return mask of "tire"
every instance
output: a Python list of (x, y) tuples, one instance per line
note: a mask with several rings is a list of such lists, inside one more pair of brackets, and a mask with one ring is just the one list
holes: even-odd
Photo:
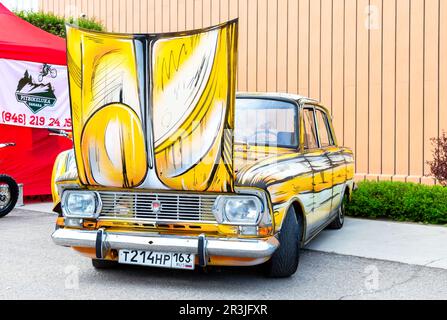
[(108, 260), (92, 259), (92, 264), (95, 269), (108, 269), (115, 268), (117, 265), (118, 267), (118, 262), (113, 260)]
[(4, 217), (11, 212), (14, 208), (17, 202), (19, 193), (19, 188), (17, 184), (14, 179), (9, 176), (5, 175), (0, 175), (0, 186), (6, 186), (8, 190), (8, 194), (6, 194), (0, 190), (0, 218)]
[(299, 262), (299, 254), (301, 242), (301, 237), (303, 225), (301, 217), (296, 215), (294, 208), (292, 206), (288, 211), (284, 220), (279, 236), (280, 246), (274, 253), (269, 261), (265, 263), (265, 271), (267, 277), (276, 278), (283, 278), (292, 276), (297, 270)]
[(56, 78), (57, 76), (57, 70), (53, 68), (53, 69), (50, 70), (50, 75), (52, 78)]
[(333, 223), (329, 224), (328, 229), (337, 230), (341, 229), (343, 227), (346, 210), (346, 205), (349, 199), (347, 193), (345, 193), (342, 200), (335, 218), (332, 222)]

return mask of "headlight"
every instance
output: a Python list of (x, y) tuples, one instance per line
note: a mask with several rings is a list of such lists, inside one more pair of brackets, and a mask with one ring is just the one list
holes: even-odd
[(68, 217), (89, 218), (95, 218), (98, 216), (100, 204), (99, 203), (99, 198), (95, 192), (83, 191), (64, 191), (62, 198), (62, 209), (64, 216)]
[(260, 214), (263, 212), (263, 205), (261, 201), (258, 197), (254, 196), (221, 196), (216, 199), (214, 210), (218, 222), (225, 223), (243, 224), (256, 225), (259, 221)]

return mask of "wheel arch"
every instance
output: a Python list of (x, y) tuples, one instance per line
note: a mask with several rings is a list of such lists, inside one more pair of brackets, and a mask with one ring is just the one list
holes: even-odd
[(351, 197), (353, 190), (352, 191), (353, 187), (353, 185), (354, 184), (346, 182), (348, 183), (345, 183), (343, 193), (343, 197), (346, 194), (347, 195), (349, 200), (351, 199)]
[(303, 228), (300, 241), (302, 246), (305, 243), (307, 227), (307, 221), (305, 212), (304, 207), (300, 200), (298, 198), (294, 198), (288, 207), (286, 213), (292, 207), (298, 220), (298, 216), (301, 217), (301, 221), (303, 222)]

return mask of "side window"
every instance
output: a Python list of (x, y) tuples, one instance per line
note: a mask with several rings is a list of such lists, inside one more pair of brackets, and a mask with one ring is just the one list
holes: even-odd
[(271, 99), (253, 98), (240, 98), (236, 99), (234, 143), (250, 144), (260, 146), (295, 148), (298, 146), (297, 131), (297, 108), (295, 104), (289, 102)]
[(304, 148), (307, 149), (313, 149), (318, 148), (316, 129), (314, 118), (314, 113), (313, 109), (304, 108), (303, 110), (304, 132)]
[(327, 116), (323, 111), (316, 109), (315, 111), (318, 129), (319, 138), (320, 144), (322, 148), (334, 145), (333, 139), (331, 134)]

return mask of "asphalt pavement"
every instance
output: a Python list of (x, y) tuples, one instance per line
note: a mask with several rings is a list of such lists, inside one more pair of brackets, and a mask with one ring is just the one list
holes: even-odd
[(258, 268), (249, 267), (239, 268), (214, 268), (207, 271), (188, 271), (126, 266), (121, 266), (116, 269), (97, 271), (91, 265), (90, 260), (69, 249), (54, 245), (50, 237), (54, 227), (55, 216), (49, 213), (16, 209), (8, 216), (0, 220), (0, 299), (198, 299), (376, 299), (447, 299), (447, 270), (423, 266), (306, 250), (302, 252), (298, 274), (288, 279), (265, 279)]

